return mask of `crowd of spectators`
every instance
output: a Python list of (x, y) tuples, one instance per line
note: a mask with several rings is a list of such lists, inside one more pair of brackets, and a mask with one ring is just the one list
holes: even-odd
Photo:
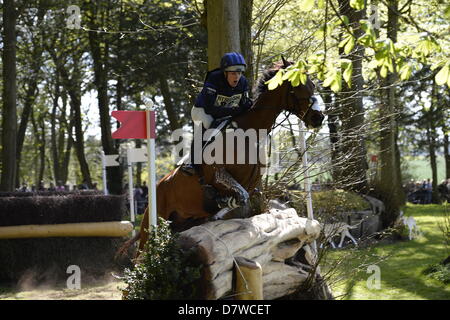
[[(406, 190), (408, 199), (409, 202), (417, 204), (428, 204), (432, 203), (432, 190), (433, 192), (432, 184), (432, 180), (428, 179), (421, 181), (414, 181), (413, 179), (405, 186)], [(438, 186), (438, 190), (441, 200), (446, 201), (444, 200), (450, 201), (450, 179), (446, 179), (441, 182)]]
[(22, 183), (21, 187), (16, 189), (16, 191), (23, 192), (33, 192), (46, 191), (53, 192), (66, 191), (89, 190), (98, 190), (96, 182), (92, 183), (92, 187), (90, 189), (86, 181), (84, 181), (80, 184), (74, 184), (71, 186), (67, 184), (63, 184), (60, 180), (56, 184), (56, 186), (53, 182), (49, 182), (47, 186), (44, 181), (40, 181), (37, 185), (33, 184), (30, 187), (26, 182)]
[[(145, 181), (140, 185), (134, 185), (133, 192), (133, 197), (135, 205), (135, 213), (138, 214), (143, 214), (147, 205), (148, 201), (148, 188)], [(124, 188), (124, 192), (128, 193), (128, 184), (126, 184)], [(129, 208), (129, 199), (127, 195), (127, 205)]]

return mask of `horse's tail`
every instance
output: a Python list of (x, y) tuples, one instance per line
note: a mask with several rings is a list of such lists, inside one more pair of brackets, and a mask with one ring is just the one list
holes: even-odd
[(140, 237), (140, 232), (137, 232), (135, 236), (124, 243), (117, 251), (115, 255), (115, 259), (117, 260), (121, 258), (126, 255), (129, 249)]

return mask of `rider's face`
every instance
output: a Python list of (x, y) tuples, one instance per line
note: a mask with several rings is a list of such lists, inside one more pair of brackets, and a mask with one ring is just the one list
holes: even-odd
[(234, 71), (232, 72), (225, 72), (225, 74), (228, 84), (232, 87), (236, 87), (242, 75), (242, 72), (238, 71)]

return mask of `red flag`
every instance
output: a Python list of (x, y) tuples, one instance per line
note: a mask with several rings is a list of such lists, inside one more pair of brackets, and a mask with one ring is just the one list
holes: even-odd
[[(147, 139), (147, 132), (146, 111), (114, 111), (110, 114), (122, 124), (119, 129), (112, 133), (112, 139)], [(151, 110), (150, 115), (150, 138), (155, 138), (155, 112)]]

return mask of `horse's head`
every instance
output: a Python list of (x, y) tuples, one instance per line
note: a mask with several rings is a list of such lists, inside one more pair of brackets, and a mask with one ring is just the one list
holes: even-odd
[[(298, 116), (305, 123), (308, 128), (317, 128), (321, 127), (324, 117), (319, 105), (323, 102), (319, 95), (314, 95), (315, 84), (307, 77), (306, 83), (294, 87), (288, 80), (285, 80), (282, 86), (285, 93), (284, 109)], [(282, 68), (288, 67), (291, 63), (287, 61), (282, 57), (283, 64)]]
[[(280, 108), (294, 114), (304, 122), (308, 128), (320, 128), (325, 117), (321, 111), (320, 106), (323, 102), (322, 98), (318, 95), (314, 95), (314, 91), (315, 87), (313, 82), (307, 76), (305, 84), (300, 83), (299, 85), (294, 87), (289, 80), (284, 80), (282, 84), (272, 91), (271, 95), (276, 97), (278, 100)], [(258, 83), (258, 87), (256, 89), (256, 96), (269, 92), (267, 82), (274, 77), (279, 70), (289, 67), (292, 63), (281, 57), (282, 61), (275, 63), (273, 67), (264, 72)]]

